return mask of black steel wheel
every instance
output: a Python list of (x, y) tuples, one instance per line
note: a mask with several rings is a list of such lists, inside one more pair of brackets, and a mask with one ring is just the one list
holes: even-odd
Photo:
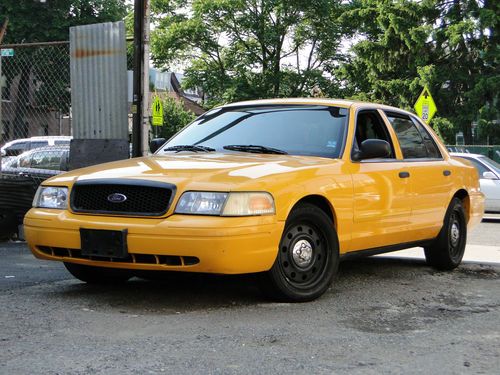
[(127, 270), (83, 265), (74, 263), (64, 262), (66, 269), (76, 278), (87, 283), (94, 284), (115, 284), (127, 282), (132, 277), (132, 273)]
[(321, 209), (309, 204), (302, 204), (293, 210), (288, 219), (280, 242), (279, 249), (274, 265), (265, 275), (264, 291), (272, 297), (279, 300), (296, 302), (309, 301), (319, 297), (327, 290), (337, 272), (338, 266), (338, 242), (333, 224), (330, 219)]
[(464, 254), (467, 236), (467, 226), (466, 217), (462, 202), (459, 198), (454, 198), (450, 204), (446, 214), (442, 229), (434, 242), (429, 246), (424, 249), (426, 260), (428, 264), (438, 269), (445, 270), (451, 270), (457, 267), (461, 262)]

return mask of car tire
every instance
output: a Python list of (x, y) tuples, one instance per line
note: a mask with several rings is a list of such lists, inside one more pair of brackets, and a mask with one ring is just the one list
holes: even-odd
[(262, 275), (262, 288), (264, 293), (274, 300), (289, 302), (304, 302), (313, 300), (321, 296), (328, 289), (337, 273), (339, 261), (339, 243), (332, 221), (322, 210), (312, 204), (301, 204), (289, 214), (280, 243), (276, 259), (271, 269)]
[(64, 262), (66, 269), (76, 278), (90, 284), (116, 284), (123, 283), (129, 280), (133, 275), (127, 270), (99, 267), (90, 266), (73, 263)]
[(446, 213), (442, 229), (434, 242), (429, 246), (424, 248), (424, 251), (427, 264), (440, 270), (451, 270), (457, 267), (461, 262), (464, 254), (467, 236), (467, 227), (465, 211), (461, 200), (455, 197), (450, 204)]

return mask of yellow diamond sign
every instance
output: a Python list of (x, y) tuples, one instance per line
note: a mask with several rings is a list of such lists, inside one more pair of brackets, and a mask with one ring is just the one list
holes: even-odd
[(415, 110), (419, 117), (423, 119), (426, 123), (430, 121), (436, 112), (437, 108), (430, 92), (426, 85), (423, 90), (416, 102), (414, 106)]
[(155, 97), (152, 104), (152, 125), (155, 126), (162, 126), (163, 124), (163, 108), (162, 103), (159, 97)]

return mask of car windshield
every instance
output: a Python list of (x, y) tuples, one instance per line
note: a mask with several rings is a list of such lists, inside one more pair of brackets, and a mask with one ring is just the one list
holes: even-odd
[(493, 160), (487, 157), (483, 156), (482, 156), (478, 158), (485, 164), (492, 169), (498, 174), (500, 174), (500, 164)]
[(297, 105), (276, 105), (272, 106), (224, 107), (208, 112), (183, 129), (158, 150), (156, 154), (164, 154), (181, 150), (193, 151), (197, 150), (186, 146), (204, 146), (206, 152), (213, 150), (225, 152), (246, 152), (320, 156), (338, 158), (340, 154), (346, 129), (348, 109), (344, 108), (325, 106)]

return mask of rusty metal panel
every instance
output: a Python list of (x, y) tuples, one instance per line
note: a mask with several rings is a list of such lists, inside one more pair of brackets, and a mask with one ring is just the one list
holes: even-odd
[(128, 139), (127, 94), (126, 43), (124, 22), (119, 22), (97, 24), (73, 27), (70, 28), (70, 49), (71, 93), (73, 124), (73, 135), (75, 139)]

